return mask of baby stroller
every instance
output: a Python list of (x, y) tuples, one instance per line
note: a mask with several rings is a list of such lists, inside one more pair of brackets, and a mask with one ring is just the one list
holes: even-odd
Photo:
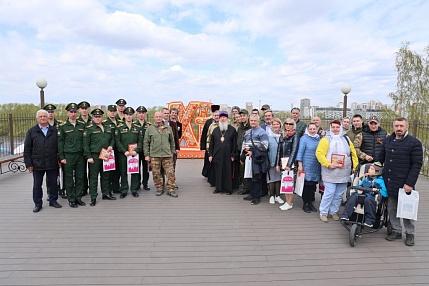
[(364, 174), (368, 173), (368, 170), (371, 164), (365, 164), (358, 167), (353, 180), (352, 185), (348, 191), (350, 195), (347, 197), (356, 196), (356, 191), (360, 190), (364, 192), (373, 192), (375, 195), (376, 209), (374, 225), (371, 227), (364, 225), (365, 218), (364, 205), (365, 193), (358, 195), (357, 204), (354, 209), (353, 213), (348, 220), (341, 220), (340, 222), (349, 232), (349, 243), (353, 248), (357, 243), (357, 239), (361, 237), (362, 235), (376, 232), (383, 227), (387, 227), (387, 233), (390, 235), (392, 231), (387, 211), (387, 197), (382, 196), (379, 189), (375, 191), (371, 188), (366, 188), (358, 186), (364, 178)]

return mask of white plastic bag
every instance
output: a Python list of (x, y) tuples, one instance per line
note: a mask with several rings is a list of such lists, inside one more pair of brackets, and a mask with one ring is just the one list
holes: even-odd
[(294, 188), (294, 173), (291, 169), (290, 171), (283, 171), (282, 176), (281, 182), (281, 186), (280, 193), (285, 194), (293, 194)]
[(418, 207), (419, 201), (419, 192), (414, 190), (408, 196), (407, 194), (403, 188), (399, 189), (398, 199), (397, 212), (396, 217), (399, 218), (404, 218), (413, 220), (417, 220)]
[(244, 178), (252, 178), (252, 158), (248, 156), (246, 156), (245, 163)]
[(299, 176), (297, 176), (295, 187), (294, 191), (297, 195), (302, 197), (303, 190), (304, 186), (305, 177), (305, 173), (303, 170)]

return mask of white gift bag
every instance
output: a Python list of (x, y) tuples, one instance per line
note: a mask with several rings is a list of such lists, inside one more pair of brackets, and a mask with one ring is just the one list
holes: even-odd
[(399, 189), (398, 199), (397, 212), (396, 217), (399, 218), (404, 218), (413, 220), (417, 220), (418, 207), (419, 201), (419, 192), (413, 190), (408, 196), (407, 194), (403, 188)]
[(127, 174), (132, 174), (139, 173), (139, 154), (134, 155), (136, 156), (127, 156)]
[(254, 177), (252, 175), (252, 158), (248, 156), (246, 156), (245, 163), (244, 179), (245, 178), (250, 178)]
[(305, 173), (303, 170), (299, 176), (297, 176), (296, 180), (295, 187), (294, 191), (297, 195), (302, 197), (303, 189), (304, 187)]

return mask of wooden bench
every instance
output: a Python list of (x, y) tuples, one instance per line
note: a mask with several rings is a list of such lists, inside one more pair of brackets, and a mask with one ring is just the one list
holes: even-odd
[[(0, 158), (0, 174), (3, 174), (11, 172), (15, 173), (19, 171), (20, 172), (25, 172), (26, 170), (25, 164), (23, 158), (23, 154), (16, 154), (14, 155), (9, 155), (1, 157)], [(3, 170), (3, 168), (7, 163), (7, 170)]]

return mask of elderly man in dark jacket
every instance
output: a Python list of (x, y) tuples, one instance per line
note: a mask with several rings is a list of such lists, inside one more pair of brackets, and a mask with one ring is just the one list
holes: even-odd
[[(385, 238), (389, 241), (393, 241), (397, 239), (402, 239), (402, 229), (400, 219), (396, 218), (399, 188), (404, 188), (406, 193), (410, 193), (414, 190), (422, 165), (423, 157), (422, 144), (418, 139), (408, 134), (408, 121), (404, 118), (398, 118), (393, 122), (394, 133), (387, 137), (383, 142), (378, 159), (382, 163), (384, 163), (383, 176), (388, 193), (388, 211), (393, 232)], [(403, 219), (406, 237), (405, 244), (413, 247), (414, 243), (415, 228), (413, 220)]]
[(24, 159), (26, 167), (29, 171), (33, 173), (34, 182), (33, 183), (33, 199), (35, 206), (32, 212), (39, 212), (42, 208), (43, 200), (42, 183), (45, 172), (48, 178), (50, 191), (49, 198), (49, 206), (59, 208), (63, 207), (57, 202), (58, 196), (57, 182), (58, 170), (58, 160), (57, 155), (58, 151), (57, 138), (57, 128), (48, 124), (48, 113), (44, 110), (40, 110), (36, 113), (36, 117), (38, 124), (28, 130), (26, 136), (24, 144)]

